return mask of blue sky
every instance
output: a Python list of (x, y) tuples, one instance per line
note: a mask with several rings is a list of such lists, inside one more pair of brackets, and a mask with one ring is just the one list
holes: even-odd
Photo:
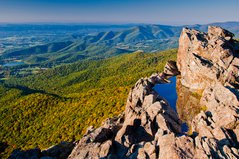
[(232, 0), (228, 1), (222, 0), (0, 0), (0, 22), (19, 23), (38, 22), (83, 23), (144, 23), (167, 24), (194, 24), (199, 23), (201, 24), (206, 23), (228, 21), (239, 21), (239, 0)]

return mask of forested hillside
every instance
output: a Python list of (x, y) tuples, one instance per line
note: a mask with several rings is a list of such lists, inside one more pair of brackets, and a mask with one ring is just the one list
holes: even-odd
[(60, 42), (55, 42), (42, 45), (39, 45), (15, 51), (4, 52), (0, 59), (0, 64), (5, 63), (7, 59), (21, 60), (27, 64), (37, 64), (43, 66), (48, 66), (53, 64), (70, 63), (78, 61), (84, 59), (99, 59), (106, 58), (114, 56), (125, 53), (133, 52), (139, 50), (143, 50), (146, 52), (154, 51), (156, 52), (164, 50), (171, 48), (177, 47), (177, 40), (180, 34), (181, 27), (158, 25), (145, 25), (141, 26), (136, 26), (128, 29), (117, 31), (111, 31), (113, 30), (98, 32), (92, 32), (88, 34), (83, 34), (75, 35), (70, 41)]
[(62, 141), (71, 141), (80, 139), (88, 126), (92, 125), (97, 126), (106, 118), (115, 116), (122, 112), (124, 107), (129, 90), (137, 80), (141, 77), (149, 76), (152, 72), (162, 71), (167, 60), (176, 59), (176, 49), (156, 53), (145, 53), (139, 52), (131, 54), (127, 54), (107, 59), (94, 61), (82, 61), (74, 64), (66, 65), (47, 70), (42, 73), (22, 78), (13, 78), (1, 83), (0, 90), (0, 121), (1, 129), (0, 134), (1, 150), (3, 145), (9, 145), (1, 155), (5, 156), (11, 152), (14, 148), (32, 148), (36, 147), (45, 148)]

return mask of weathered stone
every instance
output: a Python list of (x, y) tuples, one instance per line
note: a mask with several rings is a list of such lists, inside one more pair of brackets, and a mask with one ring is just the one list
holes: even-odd
[[(233, 34), (219, 27), (209, 27), (208, 34), (199, 32), (195, 30), (185, 29), (183, 31), (180, 38), (180, 43), (178, 55), (178, 67), (181, 73), (180, 84), (187, 86), (189, 90), (202, 92), (199, 97), (201, 99), (194, 105), (196, 106), (206, 108), (206, 110), (202, 111), (197, 115), (193, 119), (190, 123), (191, 129), (197, 136), (195, 139), (195, 158), (236, 158), (238, 157), (234, 147), (238, 147), (238, 142), (236, 138), (236, 133), (232, 131), (237, 127), (239, 117), (238, 84), (238, 69), (239, 63), (238, 56), (235, 56), (236, 53), (235, 42), (232, 38)], [(190, 105), (192, 100), (189, 97), (189, 101)]]
[(160, 159), (178, 159), (179, 157), (176, 150), (175, 135), (171, 133), (172, 134), (168, 134), (161, 136), (163, 137), (158, 138), (159, 148), (160, 151), (159, 156)]
[(112, 146), (112, 141), (109, 140), (107, 141), (104, 143), (103, 143), (101, 147), (99, 156), (102, 158), (105, 157), (110, 154), (110, 149)]
[[(224, 85), (229, 78), (231, 81), (235, 81), (236, 77), (235, 72), (236, 68), (232, 68), (232, 60), (238, 59), (235, 55), (234, 43), (232, 39), (233, 34), (226, 30), (219, 27), (209, 27), (208, 34), (204, 33), (192, 29), (183, 29), (179, 41), (179, 48), (178, 52), (177, 65), (181, 73), (182, 79), (182, 83), (187, 87), (194, 89), (204, 89), (205, 87), (218, 82), (222, 83)], [(229, 73), (227, 68), (231, 67), (231, 72)]]
[(178, 70), (177, 65), (175, 61), (168, 61), (165, 66), (164, 69), (163, 74), (164, 72), (165, 76), (175, 76), (180, 74), (180, 72)]
[(234, 35), (234, 34), (226, 30), (216, 26), (209, 26), (208, 33), (209, 38), (211, 39), (219, 37), (228, 37), (232, 38)]

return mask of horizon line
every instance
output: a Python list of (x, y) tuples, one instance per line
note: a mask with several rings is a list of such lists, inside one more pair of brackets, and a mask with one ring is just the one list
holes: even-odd
[[(219, 21), (215, 22), (201, 23), (186, 23), (188, 24), (181, 22), (171, 22), (163, 23), (165, 22), (160, 23), (140, 22), (32, 22), (28, 21), (30, 22), (0, 22), (0, 25), (32, 25), (30, 24), (37, 25), (163, 25), (176, 26), (193, 25), (207, 25), (215, 23), (239, 23), (239, 21)], [(175, 24), (177, 23), (182, 23), (180, 24)]]

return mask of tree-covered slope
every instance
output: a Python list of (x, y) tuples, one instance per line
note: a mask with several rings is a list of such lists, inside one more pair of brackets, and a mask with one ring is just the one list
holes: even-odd
[(124, 107), (129, 90), (137, 80), (141, 77), (149, 76), (152, 72), (162, 71), (163, 67), (167, 60), (176, 59), (176, 50), (174, 49), (158, 53), (136, 53), (117, 56), (109, 59), (93, 61), (84, 61), (51, 69), (39, 74), (30, 76), (23, 78), (18, 78), (10, 79), (1, 84), (0, 89), (0, 123), (1, 127), (0, 136), (0, 145), (9, 145), (2, 154), (5, 158), (14, 148), (33, 148), (37, 146), (41, 148), (45, 148), (62, 141), (71, 141), (79, 139), (85, 131), (88, 126), (92, 125), (97, 126), (106, 118), (115, 116), (122, 112)]

